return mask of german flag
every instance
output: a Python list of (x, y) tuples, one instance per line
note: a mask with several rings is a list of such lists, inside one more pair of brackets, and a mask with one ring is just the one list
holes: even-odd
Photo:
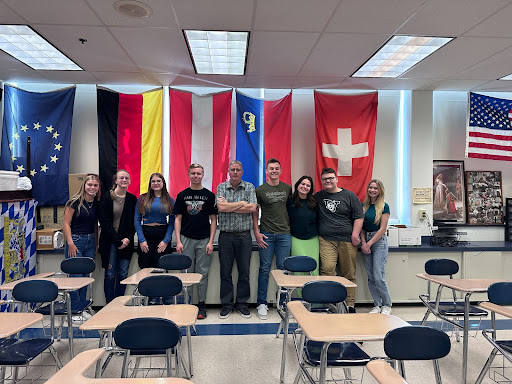
[(162, 172), (161, 148), (162, 140), (162, 89), (150, 91), (140, 94), (124, 94), (97, 87), (97, 105), (100, 179), (103, 191), (110, 189), (114, 175), (118, 169), (125, 169), (131, 173), (131, 184), (128, 191), (137, 196), (147, 191), (149, 176), (155, 172)]

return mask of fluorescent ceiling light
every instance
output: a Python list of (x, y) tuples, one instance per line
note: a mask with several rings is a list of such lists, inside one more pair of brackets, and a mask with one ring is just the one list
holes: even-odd
[(503, 77), (498, 79), (499, 80), (512, 80), (512, 74), (508, 74), (510, 75), (507, 75)]
[(360, 68), (350, 77), (397, 77), (402, 74), (440, 48), (452, 40), (454, 38), (442, 37), (401, 36), (394, 36)]
[(248, 46), (249, 32), (210, 31), (192, 30), (184, 30), (184, 34), (191, 54), (193, 63), (197, 74), (214, 74), (237, 75), (244, 75)]
[(32, 68), (38, 70), (68, 70), (81, 71), (82, 69), (28, 26), (24, 25), (0, 25), (0, 49)]

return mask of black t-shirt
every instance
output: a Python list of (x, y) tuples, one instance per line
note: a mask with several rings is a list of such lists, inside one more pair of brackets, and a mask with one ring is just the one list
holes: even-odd
[(210, 221), (209, 216), (213, 214), (217, 215), (216, 201), (215, 194), (205, 188), (198, 190), (188, 188), (178, 193), (173, 211), (175, 215), (182, 214), (181, 229), (181, 234), (189, 238), (196, 239), (202, 239), (210, 237)]
[(96, 199), (90, 203), (84, 200), (83, 205), (79, 207), (80, 200), (78, 200), (72, 203), (70, 206), (74, 211), (71, 223), (71, 233), (77, 235), (90, 234), (94, 233), (95, 226), (97, 222), (98, 201)]

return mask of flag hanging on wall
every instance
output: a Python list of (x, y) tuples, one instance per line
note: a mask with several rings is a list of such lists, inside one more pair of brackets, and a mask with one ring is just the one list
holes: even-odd
[(189, 186), (190, 182), (187, 176), (190, 163), (198, 163), (204, 167), (203, 186), (209, 189), (215, 193), (218, 185), (226, 180), (229, 161), (231, 114), (232, 90), (213, 94), (201, 95), (174, 89), (170, 89), (170, 160), (169, 191), (172, 197), (176, 197), (178, 193)]
[(236, 132), (236, 158), (242, 162), (244, 170), (243, 180), (253, 183), (256, 187), (266, 182), (265, 167), (266, 162), (273, 157), (280, 161), (282, 170), (281, 181), (291, 184), (291, 110), (292, 92), (278, 100), (272, 100), (268, 101), (247, 96), (237, 91), (236, 96), (237, 113)]
[(510, 161), (512, 161), (512, 128), (511, 124), (512, 116), (512, 100), (496, 98), (469, 92), (467, 127), (466, 134), (466, 157)]
[(120, 169), (126, 169), (131, 174), (131, 184), (127, 190), (136, 196), (147, 192), (150, 175), (155, 172), (162, 172), (161, 152), (162, 120), (162, 89), (147, 92), (140, 94), (124, 94), (105, 89), (97, 88), (97, 95), (98, 135), (100, 179), (104, 191), (111, 188), (114, 174)]
[[(76, 87), (72, 87), (57, 91), (41, 93), (31, 92), (5, 85), (4, 90), (4, 113), (2, 135), (2, 144), (0, 165), (2, 169), (17, 171), (23, 176), (30, 176), (32, 182), (34, 199), (38, 201), (39, 206), (49, 206), (64, 205), (69, 197), (68, 187), (69, 157), (74, 103)], [(27, 157), (27, 142), (30, 137), (30, 166)]]
[(362, 200), (366, 192), (366, 187), (371, 179), (373, 169), (374, 147), (377, 117), (378, 97), (378, 92), (359, 95), (340, 95), (328, 94), (315, 91), (314, 95), (315, 105), (316, 147), (316, 190), (320, 190), (322, 186), (320, 177), (322, 168), (329, 167), (337, 171), (338, 181), (338, 186), (351, 190)]

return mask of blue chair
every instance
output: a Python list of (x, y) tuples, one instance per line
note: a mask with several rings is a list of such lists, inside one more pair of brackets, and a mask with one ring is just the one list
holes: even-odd
[[(287, 274), (301, 273), (310, 274), (317, 269), (317, 264), (316, 260), (308, 256), (289, 256), (283, 261), (284, 273)], [(277, 292), (277, 296), (276, 300), (277, 306), (277, 311), (281, 318), (280, 324), (276, 333), (276, 337), (278, 338), (284, 326), (284, 318), (286, 315), (286, 309), (285, 305), (288, 301), (292, 300), (291, 296), (294, 290), (281, 287)]]
[[(497, 336), (496, 319), (495, 312), (491, 310), (491, 329), (481, 331), (484, 337), (493, 345), (493, 349), (479, 375), (475, 383), (476, 384), (480, 384), (488, 371), (498, 352), (512, 364), (512, 340), (498, 340)], [(491, 285), (488, 289), (488, 298), (490, 303), (502, 306), (508, 306), (512, 305), (512, 282), (499, 282)]]
[(152, 302), (151, 304), (163, 304), (163, 300), (174, 300), (174, 304), (177, 304), (176, 295), (180, 294), (183, 286), (181, 281), (178, 277), (171, 275), (163, 275), (159, 276), (149, 276), (142, 279), (138, 285), (138, 293), (144, 297), (143, 305), (150, 305), (150, 298)]
[[(338, 282), (330, 281), (313, 281), (305, 284), (302, 290), (302, 299), (306, 302), (308, 307), (314, 304), (331, 305), (338, 310), (342, 309), (347, 293), (346, 287)], [(370, 356), (365, 353), (356, 343), (350, 342), (332, 343), (328, 346), (327, 353), (327, 367), (336, 368), (343, 368), (346, 380), (351, 380), (351, 376), (350, 367), (363, 366), (367, 364), (370, 360)], [(320, 367), (320, 355), (324, 343), (308, 340), (298, 327), (294, 332), (293, 336), (299, 363), (299, 370), (296, 376), (294, 383), (298, 383), (303, 374), (311, 383), (315, 383), (314, 377), (308, 368), (314, 369)], [(297, 340), (300, 333), (300, 341)], [(343, 327), (342, 322), (339, 327)]]
[[(0, 340), (0, 382), (4, 382), (6, 367), (14, 367), (13, 380), (15, 384), (18, 380), (18, 373), (19, 367), (27, 365), (44, 351), (49, 350), (55, 360), (58, 370), (63, 366), (53, 346), (53, 328), (53, 321), (51, 325), (52, 331), (52, 339), (41, 338), (19, 339), (18, 337)], [(33, 306), (41, 305), (43, 303), (49, 303), (51, 314), (53, 314), (54, 307), (53, 302), (57, 299), (58, 293), (58, 288), (56, 284), (50, 281), (44, 280), (28, 280), (17, 284), (12, 291), (13, 303), (17, 302), (22, 304), (22, 310), (30, 311)]]
[(436, 380), (436, 384), (441, 384), (441, 378), (438, 359), (445, 357), (450, 352), (451, 344), (449, 337), (445, 332), (434, 328), (423, 326), (407, 326), (389, 331), (386, 335), (384, 341), (384, 351), (389, 358), (398, 361), (399, 370), (403, 378), (406, 379), (404, 365), (403, 361), (412, 360), (432, 360), (433, 362)]
[[(459, 318), (464, 316), (464, 302), (457, 300), (456, 294), (455, 290), (452, 290), (453, 300), (449, 301), (440, 301), (438, 307), (436, 308), (436, 300), (431, 300), (430, 292), (431, 288), (431, 282), (427, 281), (427, 293), (419, 296), (421, 301), (428, 307), (421, 324), (425, 325), (429, 315), (432, 312), (444, 320), (458, 328), (460, 328), (458, 321)], [(425, 272), (430, 275), (443, 276), (449, 276), (450, 279), (453, 279), (453, 275), (457, 274), (459, 270), (459, 266), (456, 261), (448, 259), (430, 259), (425, 264)], [(470, 306), (469, 311), (469, 316), (476, 317), (485, 317), (488, 313), (484, 310), (474, 306)], [(459, 333), (456, 332), (457, 341), (459, 341)], [(440, 289), (438, 289), (437, 295), (440, 295)], [(453, 319), (448, 319), (449, 316)]]
[[(173, 253), (161, 256), (159, 260), (159, 267), (168, 271), (179, 271), (182, 273), (188, 273), (189, 268), (191, 268), (192, 264), (192, 259), (188, 256), (183, 254)], [(178, 295), (176, 299), (178, 304), (184, 304), (191, 303), (191, 298), (188, 291), (188, 287), (184, 286), (183, 289), (183, 295)]]
[[(123, 378), (128, 377), (128, 368), (130, 356), (145, 357), (160, 355), (166, 355), (166, 362), (167, 376), (171, 377), (172, 371), (172, 356), (174, 353), (175, 359), (175, 369), (178, 377), (180, 364), (187, 370), (180, 355), (181, 333), (178, 326), (170, 320), (161, 318), (135, 318), (123, 322), (117, 326), (113, 334), (114, 340), (117, 346), (125, 350), (121, 376)], [(138, 360), (134, 369), (134, 378), (136, 375), (135, 369), (138, 369)]]

